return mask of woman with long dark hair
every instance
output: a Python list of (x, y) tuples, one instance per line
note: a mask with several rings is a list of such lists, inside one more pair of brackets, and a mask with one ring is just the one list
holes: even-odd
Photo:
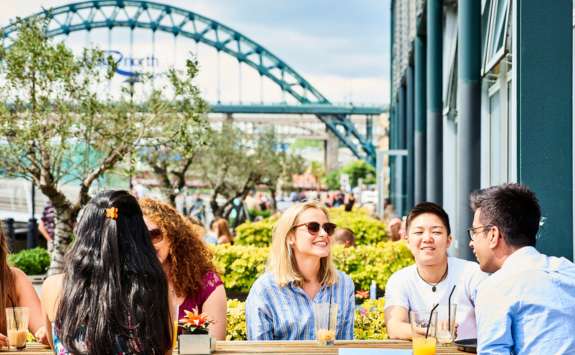
[(0, 323), (0, 347), (7, 345), (6, 328), (6, 320), (4, 310), (8, 307), (29, 307), (29, 330), (34, 333), (37, 339), (42, 342), (47, 343), (46, 330), (43, 323), (41, 306), (40, 301), (30, 281), (24, 272), (14, 267), (10, 267), (7, 262), (8, 248), (5, 236), (0, 225)]
[(165, 354), (171, 352), (172, 326), (169, 306), (167, 281), (156, 255), (138, 203), (127, 191), (106, 191), (98, 194), (83, 208), (75, 229), (76, 240), (67, 254), (63, 274), (50, 277), (44, 282), (42, 299), (48, 318), (48, 325), (52, 330), (54, 351), (58, 354)]

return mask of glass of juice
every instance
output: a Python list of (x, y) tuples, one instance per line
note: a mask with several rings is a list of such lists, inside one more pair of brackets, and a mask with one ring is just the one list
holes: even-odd
[(432, 312), (428, 311), (412, 310), (409, 314), (412, 333), (412, 347), (414, 355), (435, 355), (436, 352), (437, 319), (437, 309)]
[(28, 331), (29, 313), (29, 309), (26, 307), (10, 307), (6, 309), (6, 328), (9, 348), (19, 350), (26, 348), (26, 343)]
[(338, 304), (328, 303), (318, 303), (313, 305), (314, 317), (314, 321), (317, 341), (319, 345), (334, 345), (336, 336), (336, 330), (337, 316)]

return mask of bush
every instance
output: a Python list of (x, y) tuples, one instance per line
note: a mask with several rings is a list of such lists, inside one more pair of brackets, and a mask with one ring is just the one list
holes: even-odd
[[(356, 245), (362, 245), (371, 244), (387, 240), (387, 230), (384, 223), (370, 216), (365, 210), (357, 208), (350, 212), (346, 212), (341, 208), (332, 208), (328, 210), (331, 220), (340, 227), (347, 228), (353, 231), (356, 239)], [(237, 227), (236, 232), (235, 243), (239, 245), (266, 246), (271, 245), (272, 235), (272, 230), (278, 218), (276, 215), (255, 223), (247, 222)]]
[[(384, 318), (384, 298), (376, 300), (366, 300), (362, 305), (357, 307), (355, 313), (355, 320), (354, 329), (355, 339), (361, 340), (374, 339), (376, 340), (387, 339), (387, 335)], [(226, 340), (247, 340), (247, 334), (245, 316), (245, 303), (234, 299), (228, 300), (227, 323), (227, 329)]]
[(352, 230), (355, 236), (356, 245), (365, 245), (372, 244), (388, 240), (387, 229), (384, 223), (370, 216), (366, 210), (360, 208), (356, 208), (349, 212), (344, 211), (343, 207), (329, 209), (330, 220), (331, 220), (340, 227)]
[[(372, 280), (375, 280), (379, 289), (384, 290), (387, 281), (393, 272), (413, 263), (413, 258), (405, 244), (401, 242), (384, 242), (371, 246), (358, 246), (354, 248), (345, 248), (336, 245), (333, 250), (336, 267), (350, 276), (354, 282), (357, 290), (368, 290)], [(225, 287), (228, 292), (247, 294), (258, 276), (264, 272), (269, 251), (267, 247), (217, 245), (214, 249), (214, 261), (223, 279)]]
[(261, 248), (252, 246), (233, 246), (225, 245), (219, 245), (214, 248), (214, 262), (223, 279), (226, 291), (231, 292), (247, 294), (258, 276), (264, 272), (268, 254), (268, 247)]
[(234, 299), (229, 299), (227, 302), (227, 311), (226, 340), (247, 340), (247, 334), (245, 314), (245, 303)]
[(270, 245), (272, 238), (272, 230), (278, 218), (276, 215), (257, 222), (247, 222), (242, 224), (236, 228), (236, 235), (233, 242), (238, 245), (246, 245), (262, 247)]
[(9, 264), (20, 269), (28, 275), (38, 275), (46, 273), (50, 264), (50, 256), (46, 249), (38, 247), (37, 248), (31, 249), (23, 250), (17, 253), (8, 256), (8, 260)]
[(385, 301), (383, 297), (376, 300), (366, 300), (361, 306), (356, 307), (355, 316), (354, 331), (355, 339), (362, 340), (369, 340), (367, 339), (380, 340), (387, 339), (387, 334), (384, 315), (384, 309)]
[(369, 290), (372, 279), (376, 282), (378, 289), (384, 290), (388, 280), (394, 272), (406, 266), (411, 265), (414, 261), (411, 253), (404, 242), (382, 242), (375, 245), (360, 245), (353, 248), (343, 248), (343, 246), (333, 246), (333, 253), (336, 267), (350, 276), (354, 282), (357, 290)]

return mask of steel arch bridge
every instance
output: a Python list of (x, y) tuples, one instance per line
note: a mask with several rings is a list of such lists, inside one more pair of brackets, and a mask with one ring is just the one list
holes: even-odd
[[(301, 104), (308, 105), (319, 105), (330, 108), (331, 104), (325, 97), (306, 80), (286, 63), (259, 44), (242, 34), (214, 20), (185, 9), (155, 2), (140, 0), (93, 0), (68, 4), (48, 10), (44, 10), (29, 17), (48, 18), (47, 37), (54, 37), (77, 31), (89, 31), (99, 28), (112, 29), (122, 27), (132, 29), (139, 28), (170, 33), (175, 36), (182, 36), (207, 45), (236, 58), (239, 63), (244, 63), (272, 81)], [(376, 154), (370, 131), (364, 135), (358, 132), (352, 121), (345, 114), (324, 114), (311, 110), (342, 143), (357, 157), (365, 160), (375, 166)], [(17, 35), (16, 23), (13, 23), (1, 29), (3, 46), (10, 46)]]

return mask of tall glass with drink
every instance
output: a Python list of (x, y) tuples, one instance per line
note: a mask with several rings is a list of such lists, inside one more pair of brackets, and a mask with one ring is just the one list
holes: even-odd
[(319, 345), (332, 345), (335, 343), (337, 318), (338, 304), (332, 303), (321, 303), (313, 305), (316, 338)]
[(26, 343), (28, 331), (29, 313), (29, 309), (26, 307), (10, 307), (6, 309), (6, 324), (8, 343), (10, 349), (22, 350), (22, 349), (26, 348)]
[(437, 314), (437, 310), (430, 311), (423, 311), (413, 310), (409, 312), (412, 335), (412, 343), (413, 355), (436, 355), (436, 348)]

